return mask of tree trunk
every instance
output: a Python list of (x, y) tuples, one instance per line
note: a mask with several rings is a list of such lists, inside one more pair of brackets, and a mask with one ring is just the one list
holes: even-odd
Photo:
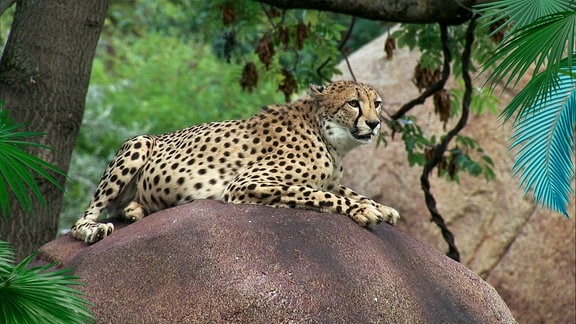
[[(4, 107), (15, 122), (30, 122), (25, 130), (46, 132), (42, 138), (32, 139), (53, 148), (53, 150), (35, 150), (33, 153), (64, 171), (68, 170), (72, 150), (81, 123), (94, 55), (99, 36), (102, 29), (108, 6), (108, 0), (57, 1), (53, 0), (18, 0), (10, 34), (0, 64), (0, 99), (5, 101)], [(0, 219), (0, 238), (13, 244), (16, 251), (16, 259), (19, 260), (31, 253), (44, 243), (55, 238), (63, 194), (48, 182), (37, 178), (42, 193), (48, 204), (47, 208), (35, 201), (35, 216), (25, 215), (16, 201), (12, 201), (12, 211), (8, 220)], [(63, 184), (66, 180), (59, 176), (59, 182)]]

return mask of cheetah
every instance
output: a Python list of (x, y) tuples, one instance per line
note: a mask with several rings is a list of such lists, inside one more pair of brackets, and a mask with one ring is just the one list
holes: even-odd
[(300, 208), (345, 215), (366, 228), (384, 222), (396, 224), (400, 215), (395, 209), (378, 203), (340, 184), (343, 171), (342, 160), (349, 151), (360, 145), (369, 143), (379, 134), (382, 100), (375, 89), (369, 85), (353, 81), (337, 81), (324, 86), (310, 85), (307, 97), (289, 104), (264, 106), (261, 111), (248, 119), (206, 123), (160, 135), (142, 135), (126, 140), (107, 167), (83, 216), (72, 227), (71, 234), (76, 239), (92, 244), (112, 234), (114, 227), (112, 223), (98, 223), (97, 220), (103, 209), (107, 209), (110, 217), (118, 217), (128, 222), (134, 222), (154, 212), (200, 199), (217, 199), (226, 203), (266, 205), (276, 207)]

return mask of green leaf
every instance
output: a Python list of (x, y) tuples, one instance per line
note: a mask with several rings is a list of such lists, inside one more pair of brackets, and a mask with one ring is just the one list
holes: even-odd
[[(504, 86), (511, 84), (515, 86), (531, 67), (535, 70), (534, 75), (546, 66), (546, 70), (541, 74), (540, 86), (544, 88), (544, 93), (549, 93), (554, 86), (555, 76), (561, 68), (562, 55), (567, 52), (568, 56), (567, 60), (572, 62), (572, 58), (576, 33), (576, 11), (568, 11), (545, 16), (513, 32), (498, 48), (493, 55), (484, 65), (484, 72), (491, 66), (495, 66), (489, 76), (487, 83), (492, 87), (502, 80), (506, 80)], [(531, 106), (536, 99), (536, 95), (526, 97), (525, 106)], [(508, 112), (504, 115), (508, 118), (512, 115)]]
[[(544, 207), (556, 211), (568, 217), (567, 206), (573, 193), (572, 182), (574, 178), (574, 163), (575, 153), (574, 130), (576, 126), (576, 79), (567, 74), (559, 73), (555, 77), (557, 86), (544, 96), (540, 96), (533, 106), (527, 109), (532, 113), (522, 115), (515, 120), (510, 150), (519, 149), (514, 153), (515, 161), (513, 167), (514, 175), (520, 174), (520, 185), (525, 188), (525, 194), (532, 190), (536, 203)], [(522, 92), (531, 90), (527, 86)], [(576, 72), (576, 68), (572, 68), (571, 73)]]
[(488, 165), (493, 167), (494, 165), (494, 163), (490, 156), (486, 155), (483, 155), (482, 158), (485, 162)]

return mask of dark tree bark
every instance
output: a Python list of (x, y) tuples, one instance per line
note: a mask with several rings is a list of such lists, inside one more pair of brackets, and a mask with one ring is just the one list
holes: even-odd
[(325, 11), (329, 11), (346, 14), (369, 19), (392, 22), (413, 23), (417, 23), (424, 24), (429, 23), (460, 24), (470, 19), (472, 15), (471, 9), (474, 4), (490, 2), (493, 0), (328, 0), (255, 0), (283, 9), (313, 9)]
[[(102, 29), (108, 6), (108, 0), (57, 1), (53, 0), (18, 0), (16, 4), (16, 10), (11, 30), (0, 64), (0, 99), (5, 101), (4, 107), (15, 122), (30, 122), (25, 130), (46, 132), (41, 139), (32, 139), (53, 148), (53, 150), (35, 150), (33, 153), (64, 171), (68, 170), (72, 150), (82, 119), (93, 59), (99, 36)], [(48, 204), (47, 208), (35, 202), (36, 216), (25, 215), (14, 200), (9, 220), (0, 219), (0, 239), (10, 242), (15, 246), (17, 260), (25, 257), (44, 243), (55, 238), (63, 193), (46, 181), (37, 178), (42, 193)], [(65, 179), (60, 177), (58, 181), (64, 185)]]

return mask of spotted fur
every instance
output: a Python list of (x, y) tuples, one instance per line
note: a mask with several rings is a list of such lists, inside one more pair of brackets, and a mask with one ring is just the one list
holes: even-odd
[(111, 234), (114, 228), (110, 223), (98, 223), (97, 219), (104, 208), (113, 216), (133, 222), (156, 211), (200, 199), (215, 199), (230, 203), (256, 204), (279, 207), (303, 208), (346, 215), (362, 226), (368, 226), (385, 221), (394, 225), (400, 217), (397, 211), (358, 194), (339, 183), (342, 176), (342, 158), (353, 148), (370, 142), (379, 133), (381, 98), (371, 86), (353, 81), (338, 81), (325, 86), (310, 86), (308, 97), (290, 104), (267, 106), (251, 118), (202, 124), (158, 136), (148, 135), (138, 136), (126, 141), (106, 169), (90, 203), (83, 216), (72, 228), (73, 237), (91, 244)]

